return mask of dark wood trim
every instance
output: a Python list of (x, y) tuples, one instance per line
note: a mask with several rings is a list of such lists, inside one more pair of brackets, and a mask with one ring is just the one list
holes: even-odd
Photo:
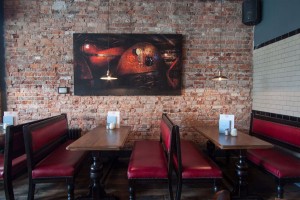
[[(0, 88), (1, 94), (1, 106), (0, 110), (1, 112), (1, 116), (3, 116), (3, 113), (6, 109), (7, 111), (6, 95), (6, 91), (5, 76), (5, 62), (4, 43), (4, 1), (2, 0), (0, 0), (0, 77), (0, 84), (1, 90)], [(2, 119), (1, 120), (2, 122)]]
[(285, 34), (281, 35), (277, 37), (267, 41), (255, 46), (254, 49), (258, 49), (263, 47), (274, 43), (282, 40), (295, 35), (300, 33), (300, 28), (297, 29), (292, 31), (291, 31)]
[(255, 118), (264, 119), (270, 121), (284, 124), (293, 126), (300, 127), (300, 117), (291, 116), (287, 115), (273, 113), (261, 111), (256, 110), (252, 110), (252, 114), (255, 115)]

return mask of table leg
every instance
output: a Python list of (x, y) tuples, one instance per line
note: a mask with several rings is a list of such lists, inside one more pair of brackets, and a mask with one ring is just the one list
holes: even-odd
[(239, 156), (238, 161), (237, 161), (235, 166), (236, 168), (236, 172), (238, 179), (237, 184), (233, 192), (234, 192), (232, 199), (255, 200), (259, 200), (263, 198), (253, 195), (249, 195), (248, 192), (248, 184), (247, 180), (248, 176), (248, 165), (246, 159), (246, 151), (244, 148), (243, 150), (239, 150)]
[(80, 197), (76, 199), (85, 200), (100, 200), (98, 199), (105, 200), (115, 200), (118, 198), (117, 197), (110, 195), (108, 195), (105, 191), (103, 183), (102, 184), (101, 179), (103, 175), (103, 163), (101, 159), (101, 152), (97, 151), (93, 151), (92, 154), (92, 159), (93, 161), (90, 168), (90, 180), (91, 178), (90, 191), (87, 197)]
[(214, 160), (215, 160), (215, 147), (214, 143), (212, 143), (209, 139), (206, 144), (207, 146), (208, 155)]
[(100, 181), (103, 175), (103, 164), (101, 161), (100, 152), (92, 152), (92, 156), (93, 162), (91, 165), (90, 170), (90, 177), (92, 182), (91, 189), (91, 195), (93, 199), (100, 199), (100, 197), (106, 196), (106, 193), (102, 184), (101, 181)]
[(248, 166), (246, 160), (246, 151), (244, 150), (239, 150), (239, 158), (235, 166), (236, 168), (236, 172), (238, 179), (238, 184), (236, 188), (237, 191), (235, 192), (239, 195), (237, 196), (243, 196), (247, 195), (248, 191), (247, 188), (248, 182), (247, 184)]

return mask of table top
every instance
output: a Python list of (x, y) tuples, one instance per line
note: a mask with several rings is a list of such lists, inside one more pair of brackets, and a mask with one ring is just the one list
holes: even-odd
[(127, 137), (131, 128), (128, 126), (122, 126), (119, 128), (112, 129), (108, 129), (107, 130), (105, 126), (97, 126), (97, 127), (88, 132), (69, 145), (66, 149), (75, 151), (84, 150), (92, 151), (95, 150), (120, 150), (124, 145)]
[(265, 148), (269, 148), (273, 147), (273, 145), (256, 137), (250, 135), (246, 133), (239, 130), (238, 131), (238, 135), (236, 136), (227, 135), (220, 133), (219, 134), (219, 130), (217, 126), (195, 126), (194, 129), (215, 144), (218, 148), (223, 149), (252, 149)]

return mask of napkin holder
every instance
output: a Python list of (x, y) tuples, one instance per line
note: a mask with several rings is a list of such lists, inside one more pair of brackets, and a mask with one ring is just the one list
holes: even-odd
[(219, 122), (219, 133), (225, 134), (225, 130), (227, 129), (230, 134), (231, 124), (231, 120), (224, 119), (220, 119)]
[(107, 118), (106, 128), (109, 129), (114, 129), (116, 127), (117, 121), (117, 116), (114, 116), (108, 115)]

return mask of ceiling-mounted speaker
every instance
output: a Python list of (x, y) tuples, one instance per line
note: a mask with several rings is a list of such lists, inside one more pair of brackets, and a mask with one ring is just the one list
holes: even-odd
[(261, 22), (262, 14), (261, 15), (262, 9), (262, 5), (261, 0), (244, 0), (242, 4), (242, 20), (243, 24), (248, 25), (256, 25)]

